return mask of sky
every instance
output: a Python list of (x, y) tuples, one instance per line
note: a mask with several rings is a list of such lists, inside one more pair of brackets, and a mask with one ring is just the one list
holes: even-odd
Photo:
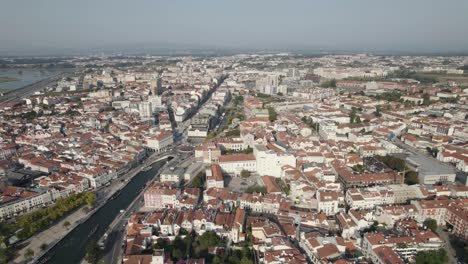
[(69, 0), (2, 0), (0, 6), (0, 54), (16, 54), (53, 53), (104, 50), (143, 50), (151, 48), (194, 49), (243, 49), (262, 50), (273, 49), (289, 51), (299, 50), (320, 51), (371, 51), (433, 52), (444, 53), (468, 51), (468, 1), (463, 0), (256, 0)]

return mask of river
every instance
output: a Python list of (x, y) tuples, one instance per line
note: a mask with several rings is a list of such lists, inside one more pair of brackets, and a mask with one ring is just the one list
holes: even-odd
[[(152, 169), (146, 172), (140, 172), (134, 177), (130, 181), (122, 190), (120, 195), (114, 199), (110, 200), (95, 213), (85, 222), (78, 226), (53, 248), (46, 254), (52, 257), (45, 263), (56, 264), (61, 264), (65, 263), (70, 264), (79, 263), (85, 255), (88, 243), (93, 240), (98, 241), (104, 234), (114, 219), (120, 214), (120, 210), (127, 208), (140, 192), (144, 186), (144, 184), (155, 176), (160, 168), (165, 164), (166, 160), (155, 162)], [(93, 234), (94, 229), (96, 229)]]
[(0, 82), (0, 89), (12, 90), (20, 88), (34, 83), (53, 76), (58, 74), (62, 71), (58, 69), (54, 70), (55, 69), (26, 69), (19, 68), (15, 69), (0, 69), (0, 77), (6, 77), (15, 78), (18, 80), (6, 82)]

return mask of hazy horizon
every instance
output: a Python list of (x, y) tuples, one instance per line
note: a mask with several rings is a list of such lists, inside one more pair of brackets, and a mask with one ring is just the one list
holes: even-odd
[(290, 1), (266, 0), (248, 1), (244, 0), (230, 1), (201, 0), (197, 1), (151, 1), (139, 0), (133, 1), (111, 0), (89, 1), (47, 0), (41, 1), (5, 0), (0, 11), (0, 33), (2, 40), (0, 47), (0, 55), (50, 55), (99, 52), (120, 52), (139, 53), (161, 51), (172, 52), (188, 50), (289, 51), (305, 51), (309, 52), (334, 51), (396, 53), (436, 53), (445, 54), (468, 53), (468, 1), (459, 0), (441, 1), (432, 0), (394, 1), (365, 0), (357, 1), (308, 1), (302, 0)]

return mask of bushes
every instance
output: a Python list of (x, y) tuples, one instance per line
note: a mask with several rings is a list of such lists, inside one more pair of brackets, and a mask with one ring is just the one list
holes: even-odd
[(232, 130), (225, 133), (226, 138), (227, 137), (234, 136), (240, 136), (240, 130), (238, 129), (234, 130)]
[(240, 174), (240, 175), (242, 178), (246, 178), (250, 177), (250, 172), (246, 170), (242, 170)]
[(212, 256), (208, 252), (208, 248), (217, 246), (224, 247), (225, 243), (215, 232), (211, 231), (206, 231), (202, 236), (196, 236), (192, 233), (186, 235), (183, 239), (180, 235), (176, 236), (173, 242), (170, 242), (164, 239), (159, 238), (153, 248), (158, 249), (164, 249), (165, 252), (171, 252), (172, 260), (176, 261), (185, 259), (188, 255), (191, 258), (199, 258), (210, 259)]
[(445, 249), (442, 248), (438, 250), (424, 251), (422, 251), (418, 252), (415, 259), (417, 264), (439, 264), (448, 263), (448, 257), (447, 253)]
[(401, 98), (401, 93), (396, 91), (391, 91), (393, 92), (385, 92), (375, 97), (379, 100), (385, 100), (390, 102), (397, 101)]
[(251, 186), (247, 188), (246, 193), (259, 193), (266, 194), (267, 192), (266, 187), (262, 186), (254, 185), (256, 186)]
[(320, 86), (324, 88), (336, 88), (336, 80), (334, 79), (331, 80), (322, 82), (322, 84)]
[(401, 172), (405, 169), (405, 161), (402, 159), (394, 157), (388, 155), (386, 156), (376, 156), (375, 158), (380, 161), (392, 169)]

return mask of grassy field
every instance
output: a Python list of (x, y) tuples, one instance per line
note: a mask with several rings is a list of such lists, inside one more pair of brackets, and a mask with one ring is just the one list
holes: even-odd
[(448, 80), (454, 81), (459, 83), (462, 84), (468, 84), (468, 74), (456, 74), (436, 73), (418, 73), (419, 75), (427, 77), (435, 78), (440, 82), (444, 82)]
[(0, 77), (0, 83), (5, 82), (17, 81), (18, 80), (17, 78), (5, 77)]
[(2, 88), (1, 88), (0, 89), (0, 93), (5, 93), (11, 90), (8, 89)]

